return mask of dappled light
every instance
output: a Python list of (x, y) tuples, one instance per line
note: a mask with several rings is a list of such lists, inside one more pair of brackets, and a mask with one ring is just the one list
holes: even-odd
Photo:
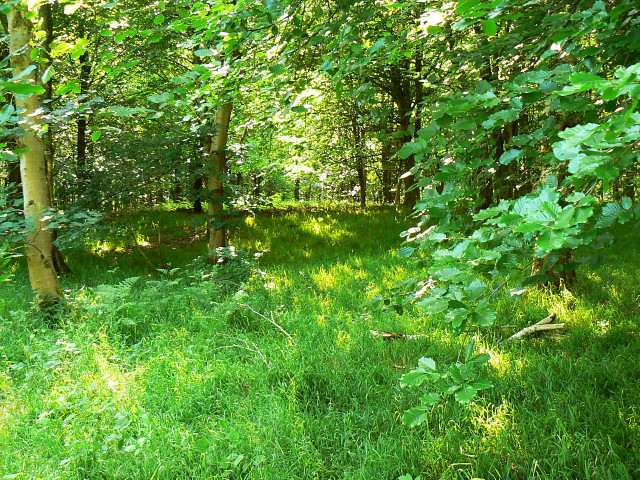
[(487, 480), (640, 479), (640, 281), (640, 15), (640, 1), (482, 0), (232, 0), (132, 2), (10, 0), (0, 8), (0, 479)]

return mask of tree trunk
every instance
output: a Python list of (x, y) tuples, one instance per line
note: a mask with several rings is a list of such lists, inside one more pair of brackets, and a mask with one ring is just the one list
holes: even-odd
[(202, 177), (199, 173), (194, 182), (194, 194), (193, 213), (203, 213), (202, 198), (201, 198), (203, 187), (203, 181)]
[[(87, 115), (82, 111), (77, 121), (76, 162), (78, 185), (78, 198), (81, 200), (87, 193), (90, 177), (87, 162), (87, 130), (88, 124)], [(79, 99), (80, 107), (85, 103), (90, 84), (91, 66), (89, 62), (89, 53), (87, 49), (79, 58), (80, 66), (80, 74), (79, 78), (80, 86), (80, 95)], [(84, 31), (81, 31), (81, 37)]]
[(205, 152), (208, 156), (207, 179), (207, 188), (209, 193), (208, 208), (209, 218), (208, 222), (209, 230), (209, 241), (208, 250), (209, 256), (215, 258), (217, 248), (226, 246), (226, 230), (223, 219), (224, 203), (224, 179), (226, 168), (226, 146), (232, 106), (232, 102), (226, 102), (218, 109), (215, 119), (215, 133), (205, 141)]
[[(51, 4), (45, 4), (39, 7), (38, 13), (41, 20), (41, 30), (44, 34), (42, 46), (44, 56), (47, 60), (41, 66), (42, 73), (53, 64), (49, 54), (52, 41), (53, 41), (53, 21), (51, 8)], [(52, 206), (54, 201), (53, 176), (54, 154), (53, 134), (51, 124), (48, 124), (48, 128), (43, 134), (45, 163), (46, 167), (48, 193)], [(69, 274), (71, 270), (57, 246), (53, 243), (52, 248), (52, 257), (55, 270), (58, 275)], [(53, 88), (51, 78), (47, 82), (41, 83), (45, 91), (42, 97), (46, 113), (51, 111), (52, 92)], [(52, 243), (58, 238), (58, 230), (53, 228), (50, 232)], [(41, 81), (43, 75), (39, 75), (39, 81)]]
[(361, 158), (359, 158), (357, 171), (358, 175), (358, 180), (360, 192), (360, 207), (365, 210), (366, 207), (367, 180), (367, 174), (364, 160)]
[(367, 185), (366, 162), (362, 155), (363, 148), (362, 145), (362, 131), (355, 117), (352, 120), (352, 131), (354, 139), (354, 144), (356, 151), (356, 167), (358, 178), (358, 182), (360, 193), (360, 206), (362, 209), (366, 209), (366, 193)]
[(297, 203), (298, 202), (300, 201), (300, 179), (296, 179), (295, 183), (294, 192), (294, 199)]
[(393, 190), (394, 176), (394, 164), (389, 159), (392, 153), (392, 143), (388, 141), (383, 144), (382, 151), (381, 165), (382, 171), (382, 201), (386, 204), (391, 204), (394, 199), (392, 191)]
[[(17, 138), (20, 148), (26, 150), (20, 154), (20, 165), (23, 188), (24, 214), (28, 224), (33, 226), (26, 232), (26, 252), (30, 281), (39, 307), (44, 309), (59, 303), (61, 296), (61, 291), (53, 263), (51, 237), (47, 227), (48, 221), (43, 219), (43, 212), (50, 208), (50, 202), (43, 140), (40, 135), (42, 106), (40, 97), (35, 94), (28, 96), (16, 95), (16, 104), (25, 133)], [(18, 76), (31, 66), (31, 49), (29, 45), (31, 38), (31, 22), (27, 18), (27, 9), (15, 4), (10, 10), (8, 16), (11, 58), (14, 76)], [(36, 74), (35, 69), (23, 77), (31, 84), (36, 84)]]

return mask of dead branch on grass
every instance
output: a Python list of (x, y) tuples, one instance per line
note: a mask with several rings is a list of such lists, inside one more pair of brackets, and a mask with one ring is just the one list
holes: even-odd
[(565, 324), (564, 323), (552, 324), (551, 322), (555, 320), (556, 316), (556, 313), (551, 313), (549, 316), (540, 321), (535, 324), (525, 328), (516, 333), (502, 342), (503, 343), (510, 343), (519, 340), (523, 337), (530, 334), (535, 332), (540, 331), (556, 330), (564, 328)]

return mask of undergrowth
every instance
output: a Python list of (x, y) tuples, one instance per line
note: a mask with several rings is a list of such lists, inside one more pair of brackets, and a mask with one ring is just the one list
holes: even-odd
[[(0, 478), (100, 478), (395, 479), (399, 478), (444, 479), (498, 478), (507, 479), (639, 478), (640, 442), (638, 306), (639, 301), (637, 237), (619, 246), (610, 264), (595, 271), (582, 271), (572, 292), (531, 289), (516, 304), (508, 296), (500, 300), (498, 323), (475, 337), (481, 351), (490, 354), (489, 376), (495, 386), (464, 406), (450, 400), (433, 407), (425, 424), (413, 429), (402, 426), (402, 412), (417, 404), (421, 391), (400, 388), (399, 379), (424, 356), (451, 363), (466, 340), (452, 335), (416, 310), (385, 314), (364, 310), (365, 302), (413, 274), (411, 265), (393, 254), (400, 245), (399, 233), (411, 223), (391, 209), (361, 214), (324, 211), (243, 219), (230, 241), (238, 249), (227, 251), (227, 261), (215, 266), (196, 259), (207, 251), (198, 229), (184, 212), (154, 213), (159, 229), (139, 216), (133, 222), (150, 260), (165, 262), (161, 273), (152, 272), (134, 247), (76, 252), (68, 258), (73, 274), (62, 279), (70, 304), (60, 329), (49, 329), (31, 306), (25, 266), (16, 262), (13, 282), (2, 284), (0, 303)], [(560, 336), (533, 336), (506, 347), (497, 341), (553, 312), (567, 325)], [(385, 341), (370, 330), (423, 336)], [(150, 237), (161, 231), (160, 247)]]

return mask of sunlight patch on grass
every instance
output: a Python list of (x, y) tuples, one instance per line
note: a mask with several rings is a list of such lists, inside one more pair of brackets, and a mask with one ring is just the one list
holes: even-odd
[(497, 405), (491, 404), (484, 405), (474, 404), (475, 410), (473, 420), (474, 424), (483, 432), (483, 437), (482, 441), (490, 441), (495, 444), (496, 438), (504, 434), (511, 426), (512, 418), (513, 414), (512, 409), (508, 401), (504, 401)]
[(352, 343), (352, 339), (351, 335), (347, 332), (339, 329), (336, 341), (336, 347), (339, 349), (343, 349), (347, 351), (351, 350)]
[(524, 363), (522, 358), (517, 358), (517, 352), (513, 353), (509, 351), (504, 351), (502, 346), (498, 346), (488, 350), (491, 357), (489, 364), (492, 374), (494, 374), (498, 377), (506, 377), (512, 375), (517, 375), (523, 371)]

